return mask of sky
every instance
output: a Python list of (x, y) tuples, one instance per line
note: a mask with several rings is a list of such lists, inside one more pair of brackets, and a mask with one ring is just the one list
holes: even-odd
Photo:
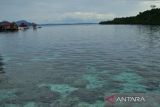
[(150, 5), (156, 5), (159, 9), (160, 5), (160, 0), (0, 0), (0, 21), (8, 20), (9, 21), (25, 20), (42, 24), (49, 23), (75, 23), (98, 22), (104, 20), (110, 20), (116, 17), (129, 16), (133, 16), (145, 10), (150, 9), (151, 9)]

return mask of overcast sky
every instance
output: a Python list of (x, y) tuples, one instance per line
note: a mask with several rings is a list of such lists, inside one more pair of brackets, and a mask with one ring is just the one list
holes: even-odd
[(11, 21), (22, 20), (26, 20), (38, 23), (67, 23), (88, 22), (97, 22), (103, 20), (107, 20), (111, 19), (115, 17), (127, 16), (136, 15), (138, 12), (143, 11), (149, 9), (151, 4), (157, 5), (157, 7), (160, 7), (160, 0), (0, 0), (0, 21), (7, 20)]

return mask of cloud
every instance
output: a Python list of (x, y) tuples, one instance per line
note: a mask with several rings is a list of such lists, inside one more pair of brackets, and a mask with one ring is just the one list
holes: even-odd
[(136, 5), (134, 10), (129, 12), (131, 13), (130, 14), (136, 15), (137, 14), (140, 12), (151, 9), (151, 5), (156, 5), (157, 8), (160, 8), (160, 1), (158, 0), (143, 0), (139, 1), (137, 5)]
[(95, 21), (95, 22), (103, 20), (107, 20), (111, 19), (115, 17), (115, 15), (111, 13), (104, 13), (90, 12), (73, 12), (69, 13), (66, 13), (61, 16), (62, 21), (63, 20), (68, 19), (76, 19), (74, 20), (78, 19), (82, 21), (82, 20), (85, 21)]
[(143, 11), (147, 9), (150, 9), (150, 5), (153, 4), (157, 5), (157, 7), (160, 7), (160, 5), (159, 0), (0, 0), (0, 13), (1, 13), (0, 17), (0, 21), (4, 20), (8, 20), (12, 21), (19, 20), (23, 19), (36, 22), (39, 23), (52, 23), (73, 22), (94, 22), (98, 21), (111, 19), (115, 17), (130, 16), (138, 14), (141, 11)]
[[(114, 18), (115, 16), (115, 15), (111, 13), (107, 13), (91, 12), (83, 12), (77, 11), (79, 12), (65, 12), (61, 14), (54, 13), (54, 15), (52, 16), (48, 16), (46, 15), (42, 17), (41, 15), (41, 17), (43, 20), (44, 18), (47, 23), (52, 23), (50, 22), (55, 23), (75, 23), (84, 22), (82, 23), (91, 22), (98, 22), (104, 20), (109, 20)], [(36, 14), (34, 19), (36, 19), (36, 18), (38, 14)], [(40, 13), (39, 16), (40, 18)]]

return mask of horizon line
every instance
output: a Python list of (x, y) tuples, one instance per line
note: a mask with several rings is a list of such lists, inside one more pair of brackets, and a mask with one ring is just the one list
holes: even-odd
[(95, 22), (93, 23), (88, 22), (90, 23), (84, 23), (78, 22), (80, 23), (52, 23), (40, 24), (37, 25), (78, 25), (82, 24), (80, 25), (84, 24), (98, 24), (98, 22), (96, 23)]

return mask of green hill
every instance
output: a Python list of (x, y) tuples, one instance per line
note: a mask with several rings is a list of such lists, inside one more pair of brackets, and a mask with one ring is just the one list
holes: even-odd
[(98, 24), (135, 24), (150, 25), (160, 25), (160, 9), (158, 8), (150, 10), (149, 10), (142, 12), (141, 12), (136, 16), (128, 17), (116, 18), (110, 21), (103, 21)]

